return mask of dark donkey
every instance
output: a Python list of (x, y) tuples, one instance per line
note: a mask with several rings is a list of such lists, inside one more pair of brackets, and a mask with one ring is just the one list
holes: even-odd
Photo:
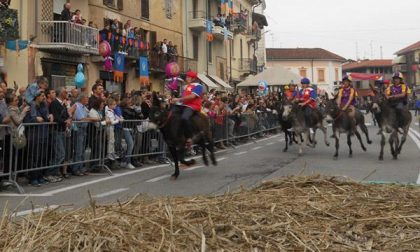
[[(179, 175), (179, 162), (188, 166), (195, 164), (195, 160), (185, 161), (185, 145), (186, 139), (184, 135), (183, 127), (180, 112), (171, 112), (167, 104), (154, 93), (153, 94), (153, 105), (150, 112), (150, 118), (149, 128), (159, 128), (168, 147), (174, 162), (175, 167), (175, 171), (171, 179), (176, 179)], [(217, 165), (217, 163), (214, 152), (214, 144), (211, 132), (209, 119), (204, 115), (200, 113), (195, 113), (192, 117), (194, 127), (196, 132), (193, 135), (193, 141), (201, 147), (203, 160), (205, 165), (208, 165), (208, 160), (206, 154), (206, 148), (210, 153), (210, 158), (213, 165)]]
[(359, 141), (363, 150), (366, 151), (366, 147), (364, 146), (363, 141), (360, 134), (357, 129), (357, 126), (359, 126), (366, 136), (368, 144), (372, 143), (370, 139), (369, 140), (368, 130), (365, 124), (364, 115), (360, 111), (356, 110), (355, 117), (354, 119), (349, 116), (346, 112), (341, 110), (337, 104), (335, 98), (334, 98), (327, 101), (325, 108), (326, 120), (328, 123), (332, 123), (333, 134), (332, 136), (335, 140), (336, 144), (335, 145), (336, 150), (334, 155), (334, 159), (338, 157), (339, 143), (339, 133), (347, 133), (347, 143), (349, 147), (349, 157), (352, 157), (353, 153), (351, 145), (352, 145), (351, 138), (352, 135), (355, 134)]
[[(388, 100), (382, 92), (378, 92), (373, 88), (371, 89), (376, 93), (372, 100), (372, 112), (374, 112), (380, 126), (379, 134), (381, 135), (381, 149), (380, 151), (379, 160), (383, 160), (384, 146), (386, 142), (386, 134), (389, 134), (389, 138), (388, 141), (390, 145), (392, 155), (394, 160), (398, 159), (398, 155), (401, 153), (402, 147), (406, 140), (412, 119), (412, 116), (408, 109), (406, 108), (401, 111), (397, 111)], [(399, 140), (399, 129), (402, 129), (402, 136), (401, 143)]]
[[(310, 117), (310, 122), (308, 126), (305, 120), (305, 112), (303, 108), (299, 106), (297, 102), (293, 102), (291, 103), (284, 103), (284, 109), (282, 114), (283, 120), (290, 120), (294, 131), (300, 141), (299, 155), (303, 155), (303, 145), (312, 143), (311, 147), (315, 147), (316, 143), (315, 133), (318, 128), (323, 132), (324, 136), (324, 141), (327, 146), (330, 144), (327, 139), (327, 131), (323, 124), (323, 118), (321, 114), (318, 110), (314, 110)], [(310, 133), (310, 129), (313, 128), (313, 133), (311, 137)], [(303, 134), (303, 140), (302, 136)]]
[(285, 119), (283, 118), (284, 106), (283, 101), (288, 98), (284, 97), (283, 96), (282, 101), (280, 101), (276, 102), (275, 107), (278, 115), (278, 119), (281, 126), (281, 130), (284, 132), (285, 136), (285, 147), (282, 152), (287, 152), (288, 148), (288, 146), (293, 144), (293, 142), (297, 143), (295, 135), (295, 133), (291, 131), (292, 125), (291, 121), (289, 118)]

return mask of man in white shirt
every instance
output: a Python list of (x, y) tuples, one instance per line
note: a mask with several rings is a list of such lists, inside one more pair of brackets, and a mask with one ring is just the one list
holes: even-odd
[(165, 55), (166, 54), (168, 53), (167, 40), (168, 39), (164, 39), (162, 45), (162, 51)]

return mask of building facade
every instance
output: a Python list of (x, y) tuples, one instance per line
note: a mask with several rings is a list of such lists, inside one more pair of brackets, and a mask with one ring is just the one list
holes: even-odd
[(294, 49), (282, 48), (268, 48), (266, 52), (267, 56), (267, 67), (281, 66), (303, 77), (306, 77), (310, 79), (312, 83), (327, 91), (333, 91), (338, 84), (342, 77), (342, 69), (341, 65), (346, 61), (343, 57), (323, 49), (319, 48), (298, 48)]
[(411, 86), (420, 86), (420, 41), (407, 47), (402, 49), (395, 53), (396, 57), (393, 61), (393, 70), (402, 72), (405, 78), (407, 84)]

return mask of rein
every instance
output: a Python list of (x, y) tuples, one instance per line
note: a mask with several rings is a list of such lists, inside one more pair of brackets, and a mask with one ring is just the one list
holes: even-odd
[(169, 121), (172, 117), (173, 113), (171, 110), (168, 115), (166, 121), (165, 119), (165, 123), (164, 121), (161, 125), (158, 125), (159, 128), (163, 128), (167, 125)]
[(335, 115), (334, 121), (336, 121), (341, 118), (344, 114), (345, 112), (341, 110), (340, 110), (336, 116)]

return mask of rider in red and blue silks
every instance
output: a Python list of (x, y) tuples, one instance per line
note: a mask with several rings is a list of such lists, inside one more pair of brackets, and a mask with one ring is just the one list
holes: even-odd
[(357, 92), (356, 91), (352, 86), (351, 84), (352, 80), (351, 76), (345, 75), (343, 78), (343, 83), (342, 87), (340, 87), (336, 102), (342, 111), (344, 111), (348, 113), (350, 117), (354, 118), (355, 113), (356, 111), (355, 106), (357, 102), (356, 99)]
[(298, 93), (299, 106), (300, 106), (304, 109), (305, 113), (305, 120), (307, 124), (310, 122), (310, 117), (312, 113), (313, 113), (317, 106), (317, 101), (316, 103), (317, 95), (316, 90), (309, 86), (311, 81), (307, 78), (303, 78), (301, 81), (302, 88)]
[(184, 91), (181, 98), (173, 98), (172, 102), (182, 102), (182, 114), (181, 118), (183, 122), (185, 136), (187, 139), (187, 145), (192, 145), (192, 139), (193, 127), (191, 118), (194, 112), (200, 112), (201, 110), (202, 102), (201, 97), (203, 93), (203, 87), (201, 84), (193, 82), (197, 80), (197, 73), (192, 71), (188, 71), (186, 75), (186, 80), (187, 84), (184, 89)]

